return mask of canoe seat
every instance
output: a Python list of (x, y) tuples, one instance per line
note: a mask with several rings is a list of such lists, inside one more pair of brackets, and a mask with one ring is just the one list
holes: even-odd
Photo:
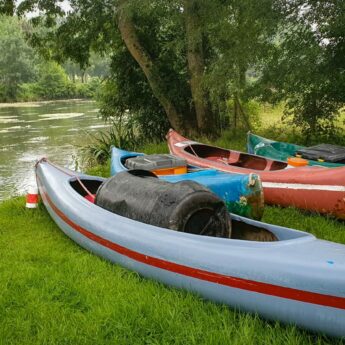
[(275, 161), (272, 161), (268, 160), (266, 166), (264, 170), (266, 171), (270, 171), (272, 167), (272, 163)]
[(209, 160), (215, 161), (219, 163), (224, 163), (222, 164), (230, 165), (234, 164), (238, 162), (240, 158), (240, 153), (238, 152), (232, 152), (231, 150), (229, 157), (208, 157)]
[(238, 162), (240, 158), (241, 153), (239, 152), (234, 151), (230, 151), (230, 154), (228, 160), (228, 164), (230, 164), (230, 165)]

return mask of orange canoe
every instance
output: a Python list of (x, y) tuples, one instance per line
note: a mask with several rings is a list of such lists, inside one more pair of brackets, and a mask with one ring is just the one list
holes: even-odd
[(329, 168), (318, 166), (306, 166), (293, 168), (289, 168), (287, 163), (241, 152), (217, 147), (192, 141), (182, 136), (174, 130), (170, 130), (167, 135), (168, 145), (171, 153), (182, 158), (186, 159), (189, 164), (205, 168), (215, 168), (221, 171), (244, 174), (255, 173), (259, 175), (263, 184), (265, 201), (268, 204), (278, 205), (286, 207), (291, 206), (306, 210), (317, 212), (323, 214), (330, 214), (338, 218), (345, 219), (345, 167)]

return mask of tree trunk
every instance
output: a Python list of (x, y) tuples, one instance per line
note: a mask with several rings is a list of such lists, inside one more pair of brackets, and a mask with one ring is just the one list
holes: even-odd
[(241, 93), (242, 93), (246, 85), (246, 72), (247, 68), (241, 63), (239, 65), (239, 85)]
[(239, 112), (237, 100), (236, 94), (233, 99), (233, 130), (237, 129), (237, 120), (239, 116)]
[(164, 108), (170, 123), (174, 128), (180, 131), (188, 130), (188, 123), (185, 122), (182, 114), (178, 111), (173, 102), (167, 94), (166, 87), (157, 70), (153, 60), (149, 54), (142, 45), (137, 35), (130, 10), (127, 4), (129, 0), (119, 0), (118, 3), (118, 17), (117, 15), (118, 26), (123, 40), (129, 51), (143, 71), (155, 96)]
[(205, 67), (203, 45), (202, 25), (199, 13), (199, 5), (197, 0), (183, 0), (187, 40), (187, 56), (190, 75), (190, 81), (191, 91), (195, 108), (198, 129), (204, 134), (209, 135), (215, 133), (215, 122), (214, 122), (208, 100), (208, 96), (203, 87), (203, 79)]
[(244, 121), (246, 128), (246, 130), (251, 130), (251, 127), (248, 115), (243, 108), (240, 100), (238, 96), (236, 97), (237, 101), (237, 104), (239, 112), (240, 113), (242, 114), (242, 117)]

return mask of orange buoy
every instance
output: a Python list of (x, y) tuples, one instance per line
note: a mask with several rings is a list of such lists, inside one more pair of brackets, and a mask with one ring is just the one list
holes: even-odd
[(289, 157), (287, 160), (288, 165), (292, 167), (298, 167), (307, 166), (308, 164), (308, 160), (298, 157)]
[(26, 208), (31, 208), (29, 209), (36, 208), (37, 208), (38, 202), (39, 200), (38, 191), (37, 187), (33, 186), (31, 186), (28, 188), (28, 192), (26, 196)]

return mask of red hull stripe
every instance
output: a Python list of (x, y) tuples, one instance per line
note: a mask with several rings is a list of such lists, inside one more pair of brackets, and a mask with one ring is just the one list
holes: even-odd
[(117, 253), (141, 263), (186, 276), (230, 287), (267, 295), (318, 305), (341, 309), (345, 310), (345, 298), (302, 290), (280, 286), (236, 277), (228, 276), (217, 273), (199, 269), (183, 265), (157, 258), (137, 252), (117, 244), (99, 236), (89, 231), (70, 220), (64, 213), (57, 208), (45, 192), (45, 196), (50, 206), (59, 217), (67, 224), (76, 231), (93, 241)]

